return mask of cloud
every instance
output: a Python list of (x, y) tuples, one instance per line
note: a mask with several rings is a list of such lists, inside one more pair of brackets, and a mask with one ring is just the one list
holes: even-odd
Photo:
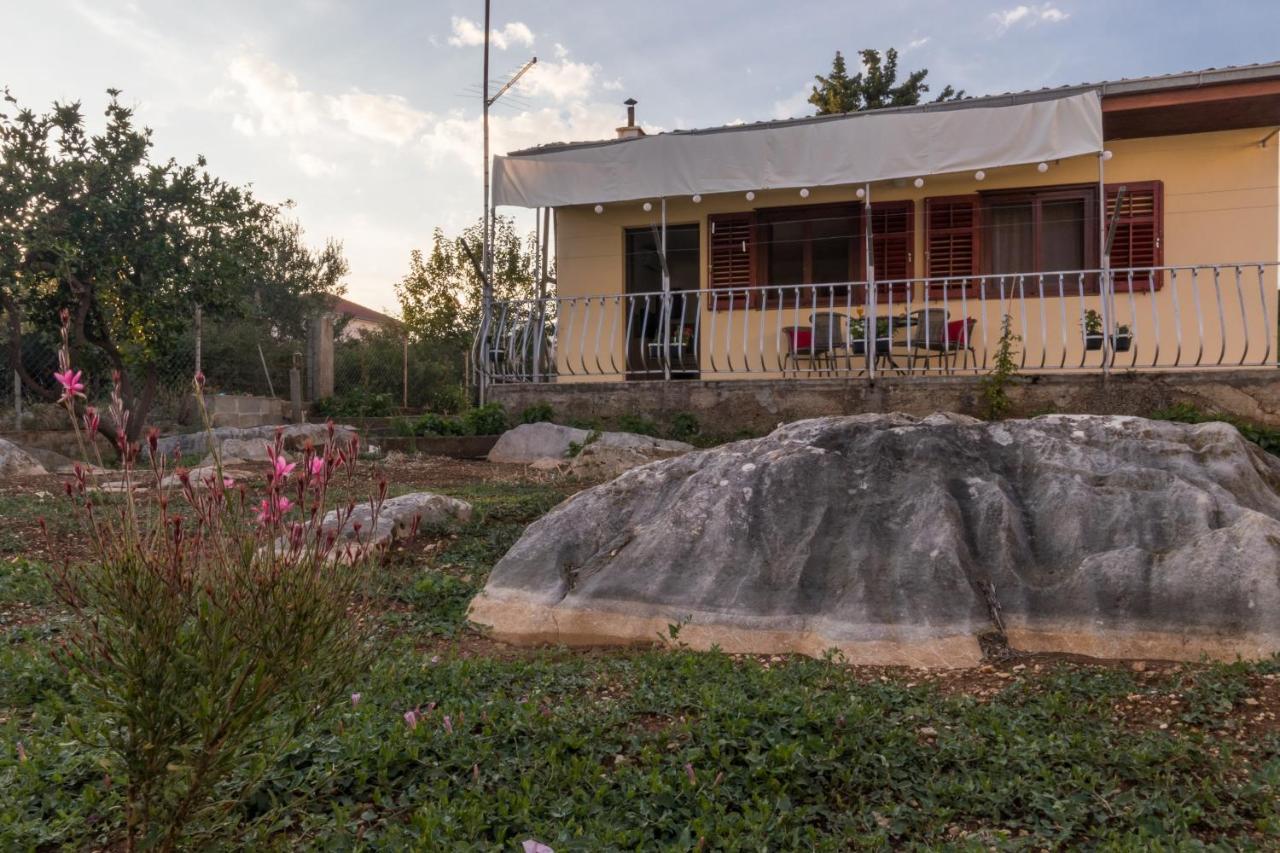
[(330, 116), (342, 122), (352, 132), (367, 138), (396, 145), (402, 145), (412, 140), (428, 121), (428, 115), (413, 108), (404, 97), (393, 95), (377, 95), (354, 90), (352, 92), (327, 98)]
[(568, 58), (568, 50), (559, 44), (555, 44), (555, 60), (539, 61), (521, 81), (522, 94), (550, 97), (559, 103), (587, 97), (596, 84), (596, 79), (600, 69), (598, 65), (576, 62)]
[(996, 25), (997, 34), (1003, 34), (1016, 25), (1033, 26), (1041, 22), (1053, 24), (1060, 23), (1068, 19), (1069, 14), (1047, 2), (1039, 5), (1020, 5), (990, 14)]
[(247, 126), (253, 126), (259, 134), (269, 136), (298, 135), (313, 132), (319, 127), (324, 114), (320, 99), (313, 93), (303, 89), (295, 75), (259, 56), (241, 55), (232, 60), (227, 70), (227, 77), (239, 87), (238, 95), (253, 116), (238, 115), (232, 124), (243, 133)]
[(412, 107), (406, 99), (398, 95), (369, 93), (356, 89), (338, 95), (325, 95), (305, 89), (296, 76), (265, 58), (254, 55), (241, 55), (231, 61), (226, 73), (233, 86), (214, 95), (217, 100), (233, 100), (239, 103), (231, 125), (236, 131), (249, 136), (303, 136), (334, 125), (362, 138), (399, 146), (410, 142), (429, 120), (429, 115)]
[(929, 43), (932, 40), (930, 36), (919, 37), (908, 42), (907, 47), (908, 50), (915, 49), (922, 47)]
[(772, 112), (772, 119), (787, 119), (812, 114), (813, 106), (807, 101), (812, 93), (812, 87), (806, 86), (794, 95), (774, 102)]
[(337, 165), (318, 156), (307, 152), (295, 152), (293, 158), (295, 163), (304, 174), (314, 178), (335, 175), (338, 171)]
[[(516, 21), (506, 24), (501, 30), (492, 29), (490, 33), (490, 44), (500, 50), (505, 50), (509, 47), (518, 44), (530, 46), (534, 43), (534, 35), (528, 26), (521, 22)], [(482, 46), (484, 39), (484, 31), (481, 25), (467, 18), (454, 16), (451, 20), (453, 34), (448, 39), (449, 44), (458, 47)]]
[[(510, 116), (490, 114), (491, 152), (502, 153), (552, 142), (594, 140), (612, 138), (616, 127), (621, 123), (620, 108), (614, 105), (595, 102), (579, 102), (560, 107), (546, 107), (524, 111)], [(460, 163), (477, 174), (483, 169), (481, 160), (482, 132), (480, 118), (460, 111), (456, 111), (435, 121), (420, 141), (421, 151), (429, 166), (438, 167), (453, 162)]]

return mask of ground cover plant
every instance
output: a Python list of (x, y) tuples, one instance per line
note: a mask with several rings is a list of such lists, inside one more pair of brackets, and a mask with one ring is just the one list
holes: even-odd
[[(222, 845), (247, 849), (520, 850), (527, 839), (562, 850), (1010, 849), (1274, 849), (1280, 842), (1280, 661), (1240, 664), (1107, 663), (1018, 656), (974, 670), (932, 671), (848, 666), (840, 660), (691, 652), (669, 638), (643, 650), (508, 649), (466, 623), (466, 602), (521, 530), (585, 484), (459, 460), (398, 457), (334, 486), (333, 501), (364, 493), (389, 473), (388, 495), (429, 489), (471, 501), (475, 518), (464, 527), (430, 530), (382, 564), (372, 613), (376, 653), (344, 691), (339, 708), (306, 731), (261, 773), (236, 772), (225, 786), (253, 785), (223, 825)], [(72, 729), (98, 726), (74, 679), (47, 656), (68, 627), (20, 546), (0, 543), (0, 614), (14, 598), (38, 601), (0, 629), (0, 849), (89, 848), (119, 843), (123, 833), (122, 778), (103, 773), (104, 748), (74, 737)], [(45, 512), (49, 480), (5, 487), (3, 498), (23, 513)]]

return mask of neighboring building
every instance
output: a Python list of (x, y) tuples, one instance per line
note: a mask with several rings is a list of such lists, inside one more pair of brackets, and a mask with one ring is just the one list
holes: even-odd
[[(554, 208), (557, 294), (549, 304), (497, 305), (490, 326), (488, 361), (495, 380), (734, 377), (989, 369), (1002, 318), (1008, 316), (1024, 370), (1142, 368), (1276, 364), (1277, 266), (1280, 244), (1280, 62), (832, 116), (645, 135), (630, 121), (613, 141), (545, 145), (494, 159), (494, 204)], [(1099, 272), (1108, 242), (1112, 278)]]
[(396, 330), (400, 329), (400, 322), (394, 318), (341, 297), (335, 297), (331, 309), (335, 317), (335, 325), (340, 331), (338, 340), (355, 340), (367, 332), (374, 332), (389, 329)]

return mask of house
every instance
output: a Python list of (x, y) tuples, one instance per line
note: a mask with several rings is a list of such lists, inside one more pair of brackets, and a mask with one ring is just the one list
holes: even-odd
[(554, 210), (557, 292), (546, 300), (495, 305), (481, 333), (488, 381), (574, 381), (948, 373), (989, 371), (1005, 323), (1020, 370), (1033, 371), (1177, 369), (1276, 365), (1277, 269), (1280, 244), (1280, 62), (965, 99), (957, 102), (705, 129), (643, 134), (631, 116), (614, 140), (545, 145), (494, 158), (493, 203)]
[(335, 326), (338, 330), (338, 339), (344, 341), (358, 340), (363, 335), (388, 329), (399, 330), (400, 322), (392, 317), (341, 297), (336, 297), (332, 300), (331, 311), (335, 317)]

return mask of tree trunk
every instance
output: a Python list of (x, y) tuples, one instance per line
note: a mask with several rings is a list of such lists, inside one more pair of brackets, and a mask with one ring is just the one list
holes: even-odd
[(23, 363), (21, 344), (21, 310), (11, 295), (0, 291), (0, 306), (5, 312), (7, 318), (8, 336), (7, 344), (10, 368), (19, 375), (22, 383), (41, 399), (51, 402), (57, 399), (58, 393), (48, 386), (40, 384), (30, 373)]

